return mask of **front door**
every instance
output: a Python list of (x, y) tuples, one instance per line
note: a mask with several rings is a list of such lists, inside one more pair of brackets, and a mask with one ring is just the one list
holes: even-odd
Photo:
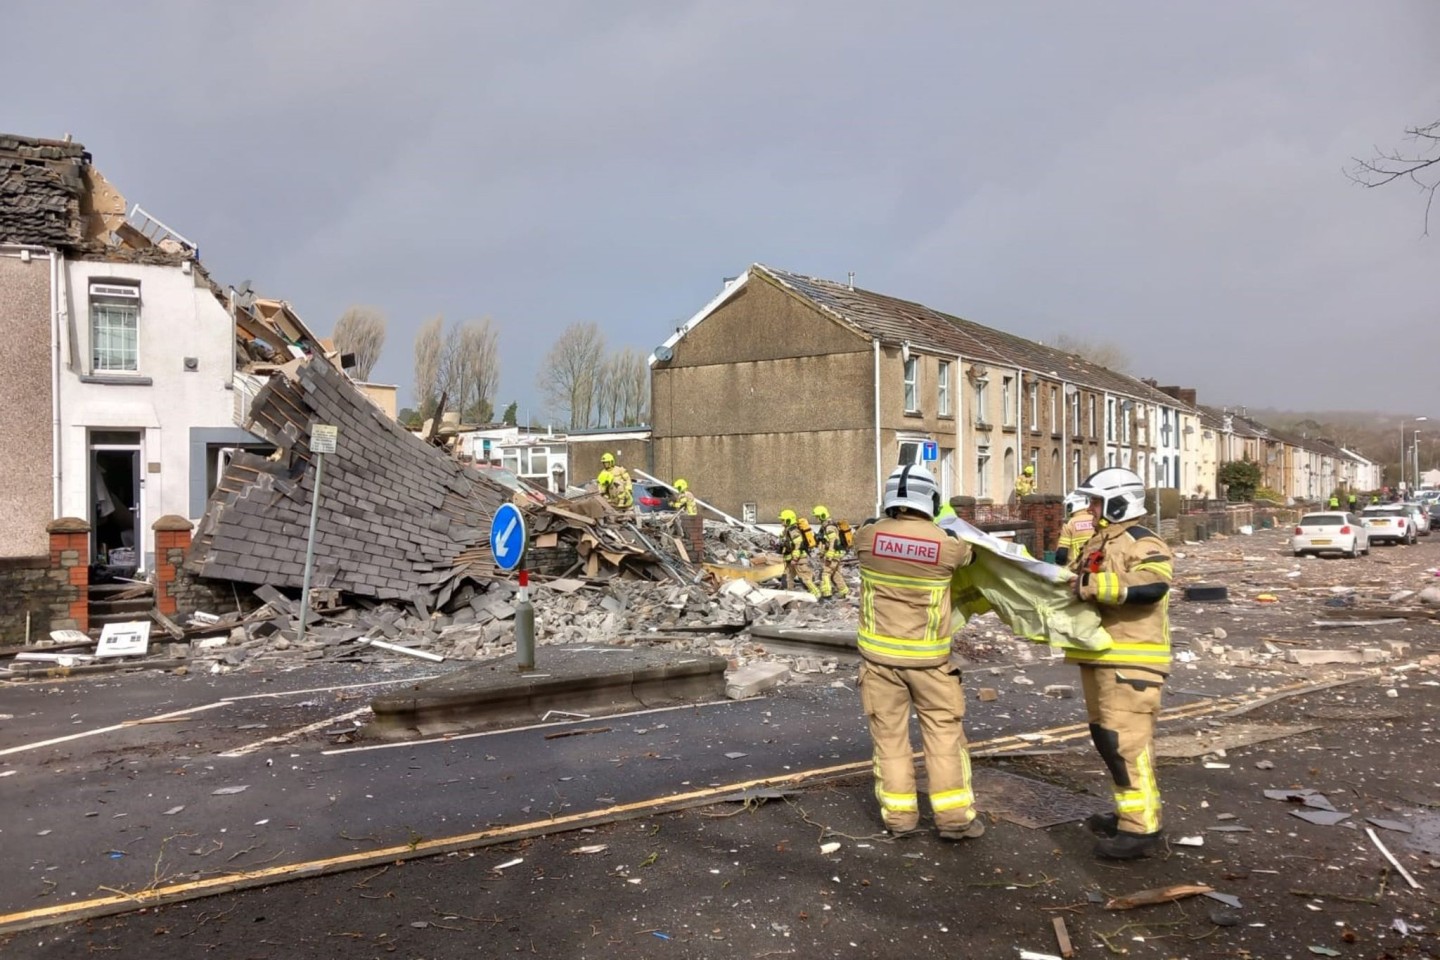
[(133, 572), (140, 566), (142, 545), (141, 526), (141, 435), (139, 431), (95, 430), (90, 431), (87, 486), (90, 496), (92, 564), (113, 568), (116, 573)]

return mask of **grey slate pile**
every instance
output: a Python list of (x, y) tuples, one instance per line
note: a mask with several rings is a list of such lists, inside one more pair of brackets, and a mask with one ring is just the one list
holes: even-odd
[(473, 565), (489, 571), (488, 520), (510, 492), (418, 438), (383, 413), (331, 364), (316, 360), (299, 367), (296, 380), (273, 376), (254, 399), (247, 428), (278, 447), (271, 459), (241, 452), (231, 461), (213, 495), (187, 560), (187, 568), (204, 577), (295, 588), (302, 585), (307, 531), (315, 480), (315, 456), (309, 449), (311, 426), (318, 423), (338, 426), (337, 452), (326, 456), (316, 537), (314, 585), (362, 597), (445, 604)]
[(0, 241), (68, 248), (78, 245), (82, 241), (81, 199), (85, 192), (82, 170), (89, 157), (82, 145), (0, 133)]

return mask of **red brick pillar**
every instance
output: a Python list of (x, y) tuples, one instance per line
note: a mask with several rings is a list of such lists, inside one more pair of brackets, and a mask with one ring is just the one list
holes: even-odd
[(193, 525), (185, 518), (175, 515), (166, 515), (158, 519), (152, 526), (155, 536), (155, 548), (156, 567), (155, 594), (156, 606), (163, 615), (174, 616), (179, 611), (175, 591), (177, 577), (191, 544)]
[(682, 532), (682, 538), (691, 563), (698, 565), (704, 561), (703, 516), (681, 514), (680, 519), (680, 528)]
[(1035, 551), (1037, 557), (1042, 557), (1045, 553), (1057, 550), (1059, 535), (1064, 523), (1064, 498), (1057, 494), (1031, 494), (1020, 499), (1019, 509), (1021, 519), (1033, 522), (1035, 530)]
[(51, 576), (62, 584), (60, 591), (61, 602), (52, 608), (51, 629), (74, 629), (84, 632), (88, 631), (90, 525), (80, 518), (66, 517), (51, 521), (47, 526), (50, 539), (50, 560)]
[(948, 501), (958, 517), (972, 524), (976, 524), (976, 498), (965, 496), (954, 496)]

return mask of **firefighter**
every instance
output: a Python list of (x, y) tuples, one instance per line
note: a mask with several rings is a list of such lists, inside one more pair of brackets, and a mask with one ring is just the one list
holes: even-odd
[(686, 515), (693, 516), (697, 515), (698, 509), (696, 498), (689, 491), (689, 486), (686, 480), (682, 478), (674, 481), (673, 487), (677, 494), (670, 504), (672, 508)]
[(897, 468), (886, 481), (882, 507), (885, 516), (862, 526), (855, 538), (861, 573), (860, 619), (856, 644), (862, 656), (857, 686), (872, 738), (875, 791), (885, 827), (900, 836), (918, 829), (919, 809), (909, 725), (912, 709), (918, 714), (923, 743), (930, 806), (941, 839), (964, 840), (982, 836), (985, 827), (974, 811), (969, 755), (963, 728), (964, 698), (959, 670), (951, 662), (951, 575), (973, 558), (969, 545), (932, 523), (941, 503), (935, 481), (923, 467), (908, 465)]
[(1092, 474), (1075, 491), (1089, 498), (1089, 510), (1097, 519), (1097, 529), (1082, 550), (1075, 587), (1077, 597), (1098, 605), (1102, 624), (1114, 640), (1114, 646), (1100, 651), (1066, 649), (1066, 660), (1079, 663), (1091, 737), (1113, 780), (1114, 813), (1092, 815), (1085, 824), (1097, 837), (1095, 855), (1106, 859), (1129, 860), (1146, 856), (1162, 845), (1161, 799), (1154, 769), (1153, 737), (1163, 689), (1171, 664), (1168, 615), (1169, 592), (1173, 574), (1171, 549), (1157, 535), (1137, 523), (1146, 512), (1143, 480), (1131, 470), (1111, 467)]
[(1057, 565), (1067, 567), (1073, 570), (1077, 569), (1084, 546), (1094, 534), (1095, 528), (1094, 518), (1089, 509), (1089, 499), (1082, 494), (1072, 493), (1064, 499), (1068, 515), (1059, 537), (1055, 560)]
[(785, 561), (784, 588), (791, 591), (797, 581), (814, 597), (820, 597), (820, 592), (815, 583), (810, 555), (815, 547), (815, 538), (806, 521), (798, 517), (793, 509), (783, 509), (778, 516), (782, 524), (781, 541), (778, 549)]
[(1358, 496), (1353, 492), (1349, 493), (1347, 498), (1348, 510), (1353, 513), (1357, 511), (1358, 507)]
[(1017, 499), (1035, 493), (1036, 483), (1034, 478), (1035, 470), (1033, 465), (1026, 463), (1021, 474), (1015, 481), (1015, 494)]
[(832, 593), (841, 599), (848, 599), (849, 591), (848, 586), (841, 572), (841, 565), (850, 547), (849, 524), (834, 520), (825, 505), (816, 505), (811, 512), (819, 524), (818, 537), (821, 550), (821, 573), (820, 588), (822, 601), (831, 599)]
[(633, 508), (634, 503), (632, 481), (628, 472), (623, 466), (617, 465), (615, 456), (607, 452), (602, 455), (601, 460), (602, 470), (598, 478), (601, 491), (609, 502), (615, 509), (627, 512)]
[(1340, 506), (1340, 500), (1338, 494), (1332, 493), (1327, 503), (1328, 510), (1339, 510)]

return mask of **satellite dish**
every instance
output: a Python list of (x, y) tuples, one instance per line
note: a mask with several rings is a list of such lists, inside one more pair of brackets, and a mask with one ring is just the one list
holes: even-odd
[(674, 354), (670, 346), (662, 345), (654, 349), (653, 354), (656, 360), (660, 362), (664, 362), (670, 360)]

